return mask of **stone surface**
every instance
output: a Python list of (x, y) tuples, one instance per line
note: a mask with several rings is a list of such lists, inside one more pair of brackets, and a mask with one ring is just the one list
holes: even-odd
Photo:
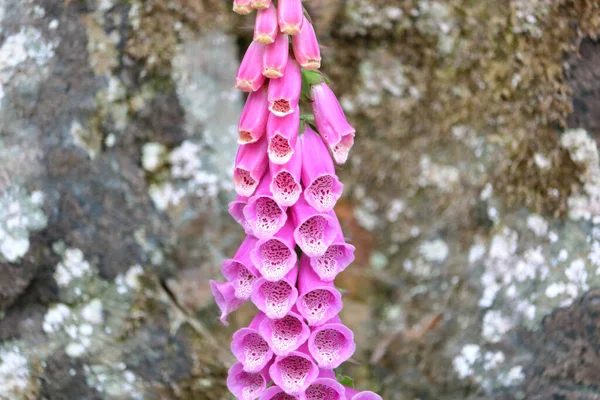
[[(358, 136), (348, 163), (338, 169), (346, 189), (337, 209), (348, 239), (357, 247), (356, 262), (335, 281), (347, 298), (342, 317), (357, 334), (357, 354), (339, 371), (352, 377), (359, 386), (380, 392), (384, 399), (593, 399), (600, 398), (598, 312), (600, 277), (600, 160), (597, 144), (600, 8), (598, 0), (488, 2), (417, 0), (394, 2), (377, 0), (305, 1), (319, 32), (324, 67)], [(251, 38), (251, 19), (233, 15), (228, 4), (212, 0), (6, 0), (0, 3), (0, 384), (0, 399), (228, 399), (225, 383), (230, 333), (248, 322), (255, 310), (247, 305), (230, 317), (231, 327), (220, 327), (206, 281), (219, 278), (221, 260), (232, 256), (243, 234), (227, 214), (227, 203), (233, 196), (230, 173), (236, 149), (234, 132), (244, 97), (233, 89), (237, 62)]]

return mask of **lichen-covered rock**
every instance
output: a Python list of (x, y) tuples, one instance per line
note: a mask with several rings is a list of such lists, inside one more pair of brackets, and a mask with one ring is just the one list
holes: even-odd
[[(342, 318), (357, 332), (356, 364), (346, 364), (341, 371), (388, 399), (535, 398), (591, 399), (600, 396), (598, 374), (597, 289), (600, 284), (600, 190), (597, 113), (600, 6), (597, 0), (483, 2), (422, 0), (395, 2), (377, 0), (315, 1), (305, 2), (319, 33), (326, 72), (358, 134), (349, 162), (339, 169), (347, 188), (337, 210), (349, 240), (357, 247), (355, 263), (338, 278), (347, 299)], [(225, 399), (228, 338), (235, 328), (249, 322), (250, 305), (233, 314), (231, 328), (220, 327), (207, 282), (219, 276), (220, 261), (232, 255), (243, 233), (225, 213), (233, 194), (229, 177), (235, 153), (235, 129), (243, 98), (234, 88), (236, 63), (252, 35), (245, 18), (234, 15), (227, 3), (213, 0), (6, 0), (0, 4), (0, 381), (1, 399)]]

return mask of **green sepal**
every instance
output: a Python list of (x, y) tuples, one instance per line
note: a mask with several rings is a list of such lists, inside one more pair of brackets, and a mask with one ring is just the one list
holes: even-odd
[(343, 375), (337, 372), (336, 373), (336, 378), (338, 382), (344, 386), (354, 389), (354, 383), (353, 379), (348, 376)]
[(319, 84), (323, 82), (330, 84), (330, 82), (320, 71), (308, 70), (302, 70), (302, 81), (301, 96), (301, 100), (307, 102), (312, 102), (310, 94), (311, 86)]

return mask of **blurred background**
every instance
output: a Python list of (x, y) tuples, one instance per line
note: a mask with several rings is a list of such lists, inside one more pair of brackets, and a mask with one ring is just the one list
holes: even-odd
[[(600, 271), (600, 170), (597, 143), (600, 127), (600, 0), (309, 0), (304, 2), (314, 21), (322, 47), (323, 68), (358, 134), (349, 161), (338, 169), (346, 191), (336, 210), (349, 240), (357, 247), (356, 262), (335, 281), (346, 292), (342, 318), (356, 333), (357, 353), (341, 370), (361, 388), (378, 391), (386, 399), (600, 399)], [(238, 63), (252, 37), (253, 16), (235, 16), (227, 0), (0, 0), (0, 399), (229, 399), (225, 384), (231, 334), (250, 320), (255, 311), (250, 305), (231, 315), (229, 328), (220, 325), (207, 280), (220, 278), (221, 261), (232, 256), (244, 233), (226, 212), (233, 193), (231, 174), (236, 149), (236, 128), (244, 97), (233, 88)]]

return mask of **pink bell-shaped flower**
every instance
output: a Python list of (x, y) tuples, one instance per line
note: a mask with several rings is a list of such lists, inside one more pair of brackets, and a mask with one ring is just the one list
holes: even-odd
[(311, 23), (305, 17), (299, 34), (292, 36), (292, 44), (295, 57), (298, 62), (304, 69), (311, 70), (316, 70), (320, 68), (321, 62), (321, 57), (319, 45), (314, 29)]
[(279, 31), (277, 17), (277, 12), (273, 3), (268, 8), (259, 10), (256, 17), (253, 40), (263, 45), (267, 45), (273, 43)]

